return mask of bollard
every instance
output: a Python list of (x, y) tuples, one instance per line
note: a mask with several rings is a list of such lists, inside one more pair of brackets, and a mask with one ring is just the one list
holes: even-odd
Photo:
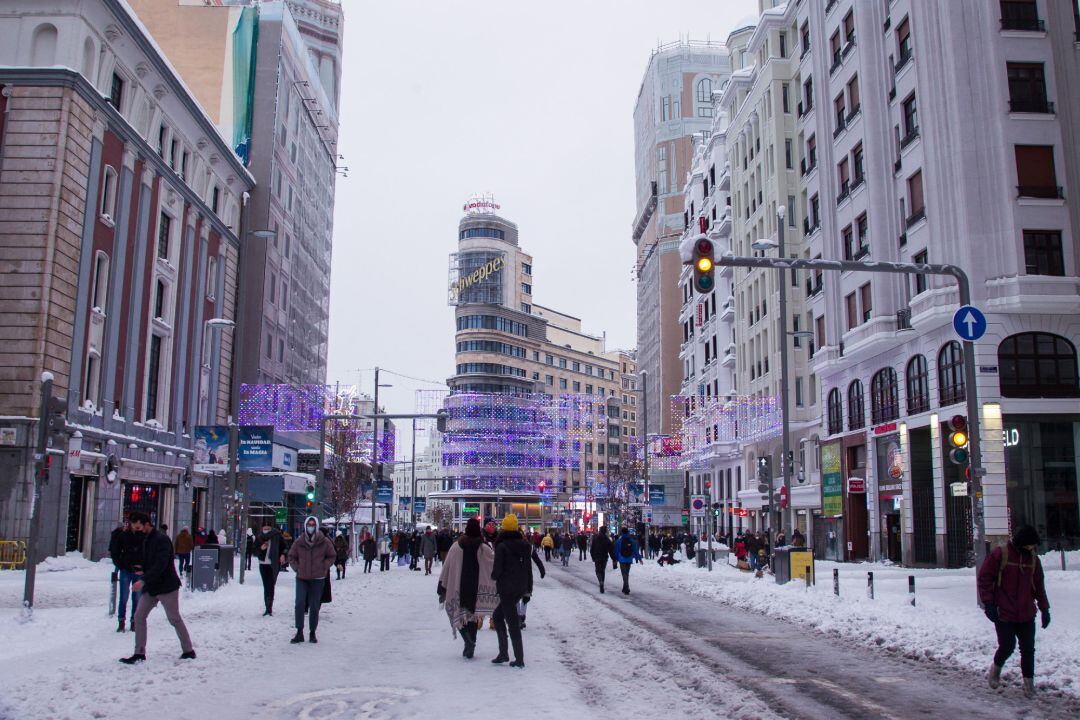
[(867, 585), (867, 598), (873, 600), (874, 598), (874, 587), (873, 572), (868, 572)]
[(804, 575), (805, 587), (807, 591), (810, 589), (812, 582), (811, 577), (811, 573), (809, 568), (807, 568)]
[(915, 575), (909, 575), (908, 582), (908, 591), (910, 600), (910, 604), (914, 607), (916, 605), (915, 590)]
[(1059, 549), (1060, 554), (1061, 568), (1062, 572), (1066, 571), (1066, 555), (1063, 547)]
[(838, 569), (834, 569), (833, 574), (833, 585), (834, 595), (839, 597), (840, 593), (839, 576)]

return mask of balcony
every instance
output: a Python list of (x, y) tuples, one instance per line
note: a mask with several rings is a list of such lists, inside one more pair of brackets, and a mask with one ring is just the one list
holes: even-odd
[(911, 311), (910, 307), (905, 307), (897, 311), (896, 316), (896, 331), (912, 330), (911, 319)]
[(913, 56), (913, 52), (908, 52), (905, 54), (901, 55), (894, 65), (894, 71), (898, 74), (907, 64)]
[(735, 313), (734, 304), (734, 298), (729, 296), (729, 297), (723, 304), (720, 314), (720, 320), (725, 321), (733, 319)]
[(841, 184), (840, 191), (837, 197), (837, 204), (840, 204), (850, 196), (850, 184), (848, 180), (843, 180)]
[(861, 103), (857, 103), (856, 105), (852, 107), (846, 118), (846, 124), (850, 124), (853, 119), (861, 112)]
[(907, 133), (900, 141), (900, 149), (903, 150), (915, 140), (920, 137), (920, 131), (918, 127), (915, 127), (910, 130)]
[(799, 59), (800, 61), (806, 57), (810, 50), (810, 45), (805, 43), (802, 47)]
[(834, 74), (837, 69), (841, 67), (843, 59), (843, 55), (841, 51), (837, 49), (833, 56), (833, 61), (829, 69), (829, 73), (830, 75)]
[(830, 0), (826, 5), (825, 10), (825, 14), (828, 15), (831, 11), (837, 4), (839, 0)]
[(926, 218), (926, 214), (925, 207), (924, 207), (917, 210), (907, 217), (904, 225), (909, 229), (919, 222)]
[(1010, 112), (1015, 113), (1055, 114), (1055, 110), (1054, 103), (1043, 99), (1036, 99), (1032, 100), (1010, 100)]
[(808, 299), (821, 293), (823, 286), (823, 282), (821, 277), (817, 277), (816, 282), (812, 282), (808, 279), (806, 283), (806, 295)]
[(800, 161), (800, 171), (802, 176), (805, 176), (813, 172), (816, 168), (816, 158), (812, 157), (810, 158), (811, 162), (808, 166), (805, 158)]
[(833, 133), (833, 138), (836, 139), (846, 130), (847, 126), (846, 118), (842, 113), (836, 118), (837, 122), (837, 126)]
[(1014, 17), (1001, 17), (1001, 30), (1017, 31), (1046, 32), (1045, 22), (1037, 17), (1025, 16), (1018, 16)]
[(1021, 185), (1017, 186), (1018, 192), (1018, 197), (1025, 198), (1054, 199), (1063, 199), (1063, 188), (1060, 186), (1045, 186)]
[(851, 184), (851, 188), (850, 188), (852, 192), (862, 185), (865, 181), (865, 174), (860, 173), (856, 174)]
[(841, 54), (842, 58), (846, 58), (855, 47), (855, 37), (853, 33), (847, 37), (847, 41), (845, 45), (842, 49)]
[(883, 33), (888, 31), (890, 29), (891, 25), (891, 17), (886, 17), (886, 19), (883, 24)]

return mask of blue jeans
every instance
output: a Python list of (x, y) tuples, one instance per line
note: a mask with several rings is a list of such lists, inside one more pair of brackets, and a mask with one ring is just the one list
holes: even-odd
[[(181, 553), (176, 555), (179, 561), (179, 573), (182, 574), (186, 572), (190, 572), (191, 566), (191, 553)], [(250, 566), (246, 569), (250, 570)]]
[(305, 612), (308, 616), (308, 623), (311, 634), (315, 632), (318, 626), (322, 595), (325, 578), (321, 578), (310, 580), (302, 580), (297, 577), (296, 582), (295, 613), (295, 624), (298, 631), (303, 633)]
[(141, 593), (138, 591), (133, 591), (131, 586), (138, 578), (133, 572), (125, 570), (119, 570), (119, 593), (118, 612), (117, 616), (119, 620), (124, 620), (128, 598), (130, 592), (132, 604), (130, 616), (132, 624), (134, 622), (136, 610)]

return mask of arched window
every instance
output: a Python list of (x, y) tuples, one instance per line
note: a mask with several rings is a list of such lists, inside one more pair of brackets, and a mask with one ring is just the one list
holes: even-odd
[(890, 367), (885, 367), (875, 374), (871, 383), (872, 407), (872, 423), (880, 423), (894, 420), (899, 417), (899, 407), (897, 385), (897, 376), (895, 370)]
[(828, 432), (830, 435), (838, 433), (842, 431), (842, 412), (840, 394), (838, 388), (834, 388), (828, 393), (827, 408)]
[(32, 39), (31, 50), (31, 65), (38, 67), (54, 65), (56, 59), (57, 37), (57, 28), (51, 24), (45, 23), (35, 28)]
[(712, 79), (707, 77), (699, 80), (696, 85), (696, 96), (697, 102), (711, 104), (712, 100)]
[(906, 375), (907, 412), (910, 415), (927, 411), (930, 407), (928, 377), (928, 367), (924, 355), (919, 354), (911, 358), (907, 366)]
[(950, 341), (940, 351), (938, 357), (939, 404), (945, 406), (961, 402), (966, 399), (963, 365), (963, 352), (958, 341)]
[(1050, 333), (1026, 332), (1007, 337), (998, 347), (1000, 392), (1005, 397), (1080, 397), (1078, 387), (1077, 356), (1075, 348), (1067, 339)]
[(864, 395), (863, 387), (860, 380), (856, 379), (849, 385), (848, 394), (849, 430), (854, 430), (859, 429), (865, 426)]

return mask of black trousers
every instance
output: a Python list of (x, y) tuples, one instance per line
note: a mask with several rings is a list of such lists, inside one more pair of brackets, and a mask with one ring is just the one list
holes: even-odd
[(551, 548), (547, 547), (544, 547), (545, 561), (550, 561), (551, 557)]
[(303, 580), (296, 578), (296, 594), (294, 610), (295, 616), (295, 624), (298, 631), (303, 632), (305, 613), (308, 617), (308, 622), (311, 634), (315, 632), (318, 626), (323, 588), (327, 578), (320, 578), (309, 580)]
[(623, 589), (628, 591), (629, 587), (629, 576), (632, 563), (628, 563), (620, 562), (619, 565), (622, 577), (623, 583)]
[(601, 587), (603, 587), (605, 580), (607, 559), (606, 558), (602, 560), (594, 560), (595, 573)]
[(509, 638), (513, 648), (515, 661), (523, 661), (523, 649), (520, 622), (517, 610), (518, 597), (511, 598), (500, 598), (500, 603), (493, 613), (492, 617), (497, 635), (500, 655), (508, 655), (507, 630), (509, 627)]
[(380, 554), (380, 572), (384, 571), (388, 571), (390, 566), (390, 554)]
[(993, 661), (998, 667), (1002, 667), (1006, 661), (1013, 653), (1018, 641), (1020, 649), (1022, 677), (1027, 678), (1034, 678), (1035, 650), (1035, 638), (1036, 628), (1034, 619), (1028, 622), (1011, 622), (999, 621), (995, 623), (998, 645)]
[(579, 561), (581, 561), (585, 559), (586, 555), (586, 548), (579, 547)]
[(264, 602), (265, 610), (269, 612), (273, 611), (274, 596), (277, 573), (273, 563), (259, 563), (259, 571), (263, 586)]

